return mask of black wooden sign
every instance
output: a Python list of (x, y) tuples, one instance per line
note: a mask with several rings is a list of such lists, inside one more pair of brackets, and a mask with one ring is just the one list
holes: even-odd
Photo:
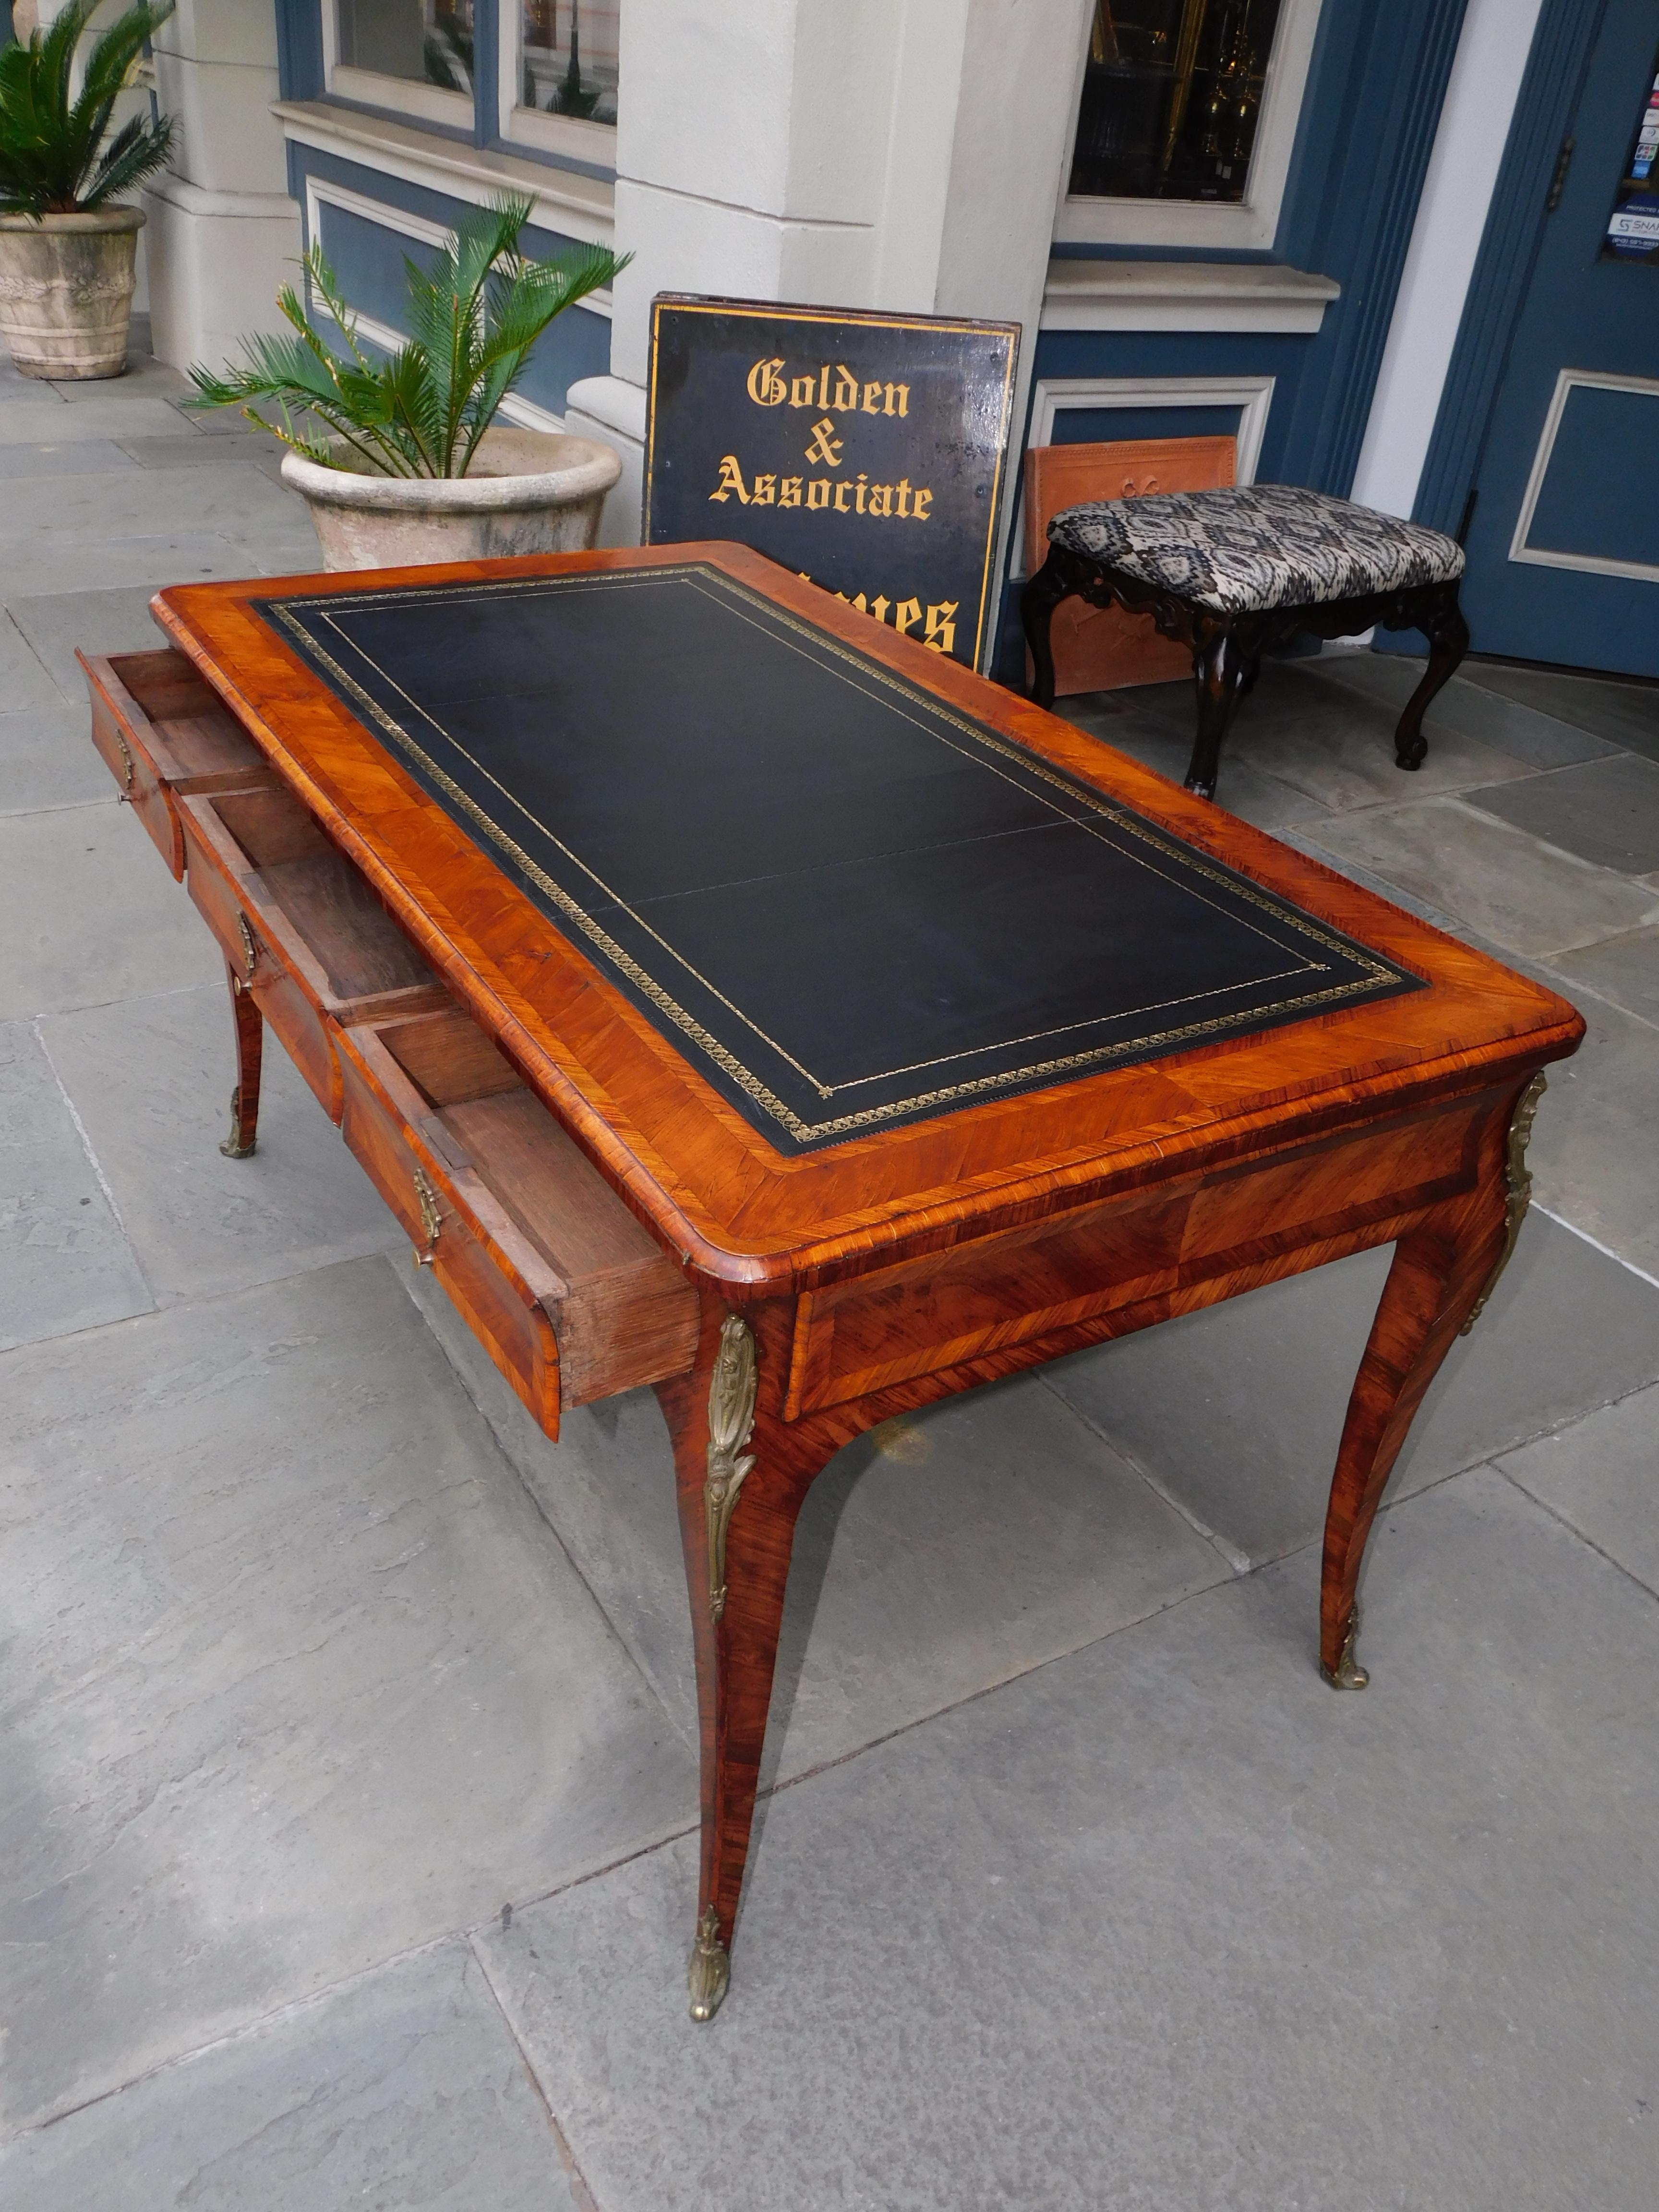
[(653, 301), (644, 501), (644, 542), (653, 544), (715, 538), (738, 540), (802, 574), (889, 626), (971, 666), (977, 664), (990, 616), (991, 573), (1009, 434), (1019, 325), (661, 294)]

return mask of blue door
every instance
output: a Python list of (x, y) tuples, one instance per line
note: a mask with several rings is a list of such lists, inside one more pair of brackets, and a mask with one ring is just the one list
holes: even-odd
[(1659, 0), (1607, 0), (1552, 191), (1550, 211), (1485, 441), (1467, 541), (1469, 570), (1462, 599), (1478, 652), (1650, 676), (1659, 669)]

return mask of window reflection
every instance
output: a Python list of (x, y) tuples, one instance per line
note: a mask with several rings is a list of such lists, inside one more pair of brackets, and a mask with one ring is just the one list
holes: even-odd
[(525, 106), (613, 126), (617, 120), (620, 0), (523, 0), (523, 77), (521, 95)]
[(473, 0), (338, 0), (339, 59), (345, 65), (471, 95), (473, 88)]
[(1280, 0), (1096, 0), (1069, 191), (1075, 196), (1237, 202), (1243, 198)]

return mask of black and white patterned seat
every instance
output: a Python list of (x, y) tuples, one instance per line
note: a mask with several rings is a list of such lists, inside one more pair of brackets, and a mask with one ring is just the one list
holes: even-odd
[(1292, 605), (1312, 605), (1444, 584), (1462, 574), (1465, 555), (1455, 541), (1439, 532), (1311, 490), (1277, 483), (1189, 493), (1162, 494), (1078, 505), (1056, 515), (1048, 526), (1050, 543), (1200, 607), (1231, 616)]

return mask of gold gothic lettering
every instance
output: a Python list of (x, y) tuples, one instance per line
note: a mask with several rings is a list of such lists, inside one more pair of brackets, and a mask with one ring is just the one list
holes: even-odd
[(786, 397), (786, 388), (778, 373), (785, 365), (781, 358), (756, 361), (750, 373), (747, 383), (748, 396), (757, 404), (764, 406), (773, 406), (781, 404)]
[(812, 426), (811, 435), (804, 454), (809, 463), (821, 462), (830, 467), (839, 466), (842, 441), (836, 436), (834, 422), (827, 414)]
[(775, 504), (776, 479), (774, 475), (757, 475), (752, 481), (750, 494), (751, 502), (757, 504)]
[[(918, 598), (907, 599), (895, 605), (883, 594), (872, 600), (861, 591), (849, 600), (843, 591), (833, 595), (858, 611), (884, 623), (890, 606), (893, 612), (893, 627), (899, 635), (905, 635), (924, 622), (922, 644), (945, 655), (953, 650), (959, 602), (945, 602), (930, 605), (924, 610)], [(812, 580), (803, 570), (803, 579)]]
[(907, 417), (910, 386), (903, 382), (870, 380), (862, 383), (845, 363), (822, 363), (817, 370), (790, 374), (786, 384), (782, 357), (759, 359), (752, 364), (746, 380), (747, 394), (757, 405), (770, 407), (786, 404), (793, 408), (816, 409), (818, 413), (854, 412)]
[(740, 503), (750, 504), (750, 495), (745, 486), (740, 466), (735, 455), (728, 454), (722, 457), (720, 465), (720, 476), (716, 489), (708, 495), (711, 501), (724, 502), (734, 492)]

